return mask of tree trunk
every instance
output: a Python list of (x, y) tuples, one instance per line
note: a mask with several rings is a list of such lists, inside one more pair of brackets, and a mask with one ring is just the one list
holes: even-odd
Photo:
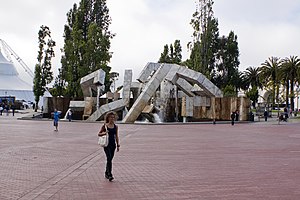
[(291, 89), (290, 87), (291, 91), (290, 93), (291, 95), (290, 101), (291, 103), (291, 108), (293, 112), (294, 110), (294, 82), (291, 78)]
[(288, 107), (289, 103), (289, 81), (287, 78), (286, 83), (286, 107)]
[(35, 105), (34, 111), (37, 112), (38, 106), (38, 102), (36, 102)]
[(279, 84), (276, 84), (276, 99), (278, 106), (279, 109)]
[(276, 87), (275, 83), (273, 84), (272, 93), (273, 97), (272, 102), (272, 106), (275, 107), (276, 106), (275, 103), (275, 98), (277, 100), (276, 96), (275, 92), (276, 94)]

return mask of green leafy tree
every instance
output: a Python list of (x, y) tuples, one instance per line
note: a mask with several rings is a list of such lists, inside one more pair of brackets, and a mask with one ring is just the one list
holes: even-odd
[(164, 46), (164, 50), (160, 57), (158, 62), (161, 63), (168, 63), (181, 64), (182, 62), (182, 56), (181, 51), (182, 53), (182, 48), (180, 42), (180, 40), (175, 40), (174, 44), (170, 44), (170, 48), (167, 44)]
[(63, 73), (62, 69), (58, 69), (59, 71), (58, 75), (55, 79), (55, 81), (52, 89), (50, 89), (50, 94), (51, 92), (52, 96), (64, 96), (65, 94), (65, 81), (61, 78), (63, 77)]
[(181, 64), (182, 60), (182, 48), (180, 42), (180, 40), (175, 40), (174, 45), (174, 51), (172, 56), (171, 56), (173, 63), (177, 64)]
[(237, 95), (235, 88), (233, 85), (227, 85), (222, 89), (224, 97), (236, 97)]
[(64, 34), (65, 42), (63, 50), (64, 55), (62, 57), (62, 68), (64, 72), (62, 79), (66, 81), (66, 92), (69, 97), (81, 97), (82, 93), (80, 85), (80, 79), (84, 76), (98, 69), (103, 69), (106, 73), (106, 77), (105, 81), (106, 91), (108, 91), (111, 83), (109, 73), (111, 69), (108, 65), (111, 58), (111, 53), (109, 52), (110, 46), (110, 40), (115, 36), (109, 30), (109, 25), (112, 23), (109, 15), (109, 10), (106, 4), (106, 0), (81, 0), (78, 7), (76, 3), (67, 15), (67, 24), (65, 25)]
[(158, 62), (161, 63), (170, 63), (171, 61), (169, 54), (169, 46), (166, 44), (164, 47), (163, 54), (162, 52)]
[(253, 87), (248, 91), (247, 90), (246, 95), (252, 102), (252, 105), (255, 109), (256, 102), (257, 102), (259, 97), (258, 88), (255, 86)]
[(226, 86), (227, 85), (232, 85), (236, 87), (236, 91), (238, 91), (238, 89), (242, 87), (241, 83), (242, 83), (241, 77), (242, 77), (238, 69), (240, 64), (239, 59), (239, 52), (237, 38), (237, 37), (232, 30), (227, 37), (223, 36), (219, 41), (219, 49), (217, 54), (216, 57), (217, 62), (216, 63), (216, 74), (213, 81), (218, 87), (222, 88)]
[(37, 58), (38, 62), (35, 66), (35, 73), (33, 84), (33, 90), (35, 97), (36, 106), (35, 107), (35, 111), (37, 111), (39, 101), (41, 96), (43, 96), (45, 91), (46, 91), (46, 87), (53, 79), (53, 73), (51, 70), (52, 65), (51, 63), (51, 59), (55, 56), (53, 48), (55, 47), (55, 41), (52, 40), (51, 36), (51, 32), (48, 26), (41, 26), (39, 31), (38, 33), (39, 47), (38, 56)]
[(241, 74), (238, 69), (240, 63), (239, 60), (239, 51), (237, 39), (237, 34), (236, 36), (232, 30), (227, 37), (225, 36), (219, 37), (218, 20), (214, 16), (212, 7), (214, 3), (213, 0), (198, 0), (197, 3), (196, 10), (191, 21), (191, 24), (194, 30), (193, 35), (193, 41), (188, 44), (188, 46), (191, 51), (190, 58), (184, 63), (190, 68), (203, 74), (215, 84), (223, 90), (228, 85), (235, 86), (236, 93), (243, 85)]
[(214, 2), (211, 0), (198, 0), (196, 8), (197, 7), (190, 24), (191, 24), (194, 30), (193, 35), (193, 42), (188, 43), (188, 46), (191, 51), (190, 57), (186, 63), (188, 67), (203, 74), (212, 81), (212, 77), (214, 77), (215, 69), (216, 54), (218, 51), (218, 40), (219, 34), (218, 23), (217, 19), (213, 16), (213, 12), (212, 7)]

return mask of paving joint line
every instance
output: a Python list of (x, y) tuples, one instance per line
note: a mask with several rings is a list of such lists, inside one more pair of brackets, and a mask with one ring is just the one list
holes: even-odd
[[(99, 148), (98, 150), (82, 159), (83, 160), (79, 161), (53, 177), (49, 179), (45, 182), (41, 184), (26, 194), (19, 198), (19, 200), (30, 200), (35, 199), (41, 196), (45, 197), (45, 199), (49, 198), (55, 194), (57, 192), (65, 185), (71, 181), (85, 171), (90, 166), (96, 162), (104, 156), (103, 153), (99, 153)], [(47, 193), (47, 190), (55, 188), (52, 193)]]

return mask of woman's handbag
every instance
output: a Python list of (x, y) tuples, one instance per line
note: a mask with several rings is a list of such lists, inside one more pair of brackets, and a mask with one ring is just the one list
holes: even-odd
[(98, 143), (101, 147), (107, 147), (108, 145), (108, 133), (106, 125), (104, 125), (105, 127), (105, 133), (107, 133), (103, 136), (99, 136)]

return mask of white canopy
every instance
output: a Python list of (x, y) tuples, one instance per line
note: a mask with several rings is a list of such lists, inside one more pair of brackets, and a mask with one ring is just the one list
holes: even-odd
[(2, 55), (1, 50), (0, 53), (0, 96), (15, 96), (16, 98), (17, 99), (29, 101), (34, 101), (34, 96), (32, 88), (32, 85), (31, 85), (24, 81), (19, 77), (19, 74), (15, 67), (13, 63), (9, 61)]
[(9, 90), (32, 90), (32, 86), (26, 82), (22, 80), (19, 76), (19, 74), (16, 69), (12, 62), (8, 61), (2, 54), (0, 50), (0, 89)]

